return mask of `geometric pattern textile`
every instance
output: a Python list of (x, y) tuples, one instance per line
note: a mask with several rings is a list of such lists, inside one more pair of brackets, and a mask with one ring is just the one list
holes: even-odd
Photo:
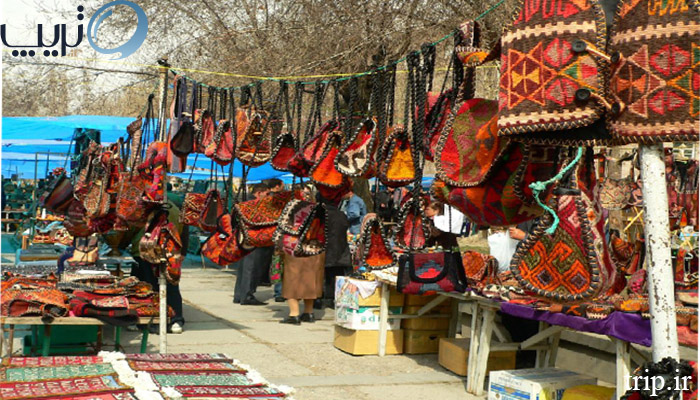
[(220, 371), (233, 373), (236, 372), (244, 372), (232, 364), (227, 362), (205, 361), (199, 361), (186, 363), (180, 362), (167, 362), (135, 361), (129, 361), (129, 364), (132, 369), (142, 371), (158, 371), (162, 372), (169, 371), (186, 371), (190, 372), (195, 371), (205, 371), (209, 372), (214, 371)]
[(47, 357), (14, 357), (7, 359), (3, 366), (22, 367), (49, 367), (73, 365), (82, 365), (99, 363), (103, 362), (102, 358), (97, 356), (51, 356)]
[(104, 375), (106, 376), (86, 377), (78, 377), (63, 379), (50, 380), (35, 382), (0, 382), (0, 398), (7, 400), (54, 398), (74, 398), (80, 395), (85, 395), (95, 393), (107, 392), (114, 393), (131, 391), (132, 389), (122, 383), (113, 375)]
[(696, 141), (699, 135), (700, 99), (700, 6), (697, 0), (628, 0), (620, 3), (610, 43), (610, 53), (619, 52), (619, 61), (611, 66), (610, 89), (610, 101), (620, 106), (621, 111), (610, 118), (613, 131), (619, 141), (626, 143), (650, 143), (666, 141)]
[(604, 222), (599, 204), (593, 196), (596, 191), (596, 179), (586, 161), (580, 160), (574, 169), (573, 187), (569, 189), (557, 188), (565, 192), (556, 194), (554, 200), (555, 204), (554, 208), (559, 219), (559, 223), (552, 234), (545, 233), (554, 220), (549, 212), (543, 216), (533, 231), (518, 248), (511, 262), (510, 269), (524, 289), (555, 302), (572, 302), (589, 300), (607, 291), (615, 281), (616, 269), (611, 259), (603, 230)]
[(89, 364), (85, 365), (72, 365), (52, 367), (27, 367), (9, 368), (4, 371), (6, 381), (19, 381), (23, 382), (76, 377), (94, 376), (111, 374), (115, 372), (110, 364)]
[(146, 353), (142, 354), (126, 354), (126, 359), (136, 361), (165, 362), (173, 363), (180, 362), (204, 362), (208, 361), (229, 362), (233, 361), (231, 358), (221, 353), (173, 353), (169, 354), (151, 353)]
[[(499, 112), (498, 121), (499, 135), (512, 136), (516, 139), (538, 143), (538, 132), (565, 130), (589, 125), (601, 117), (604, 110), (601, 104), (595, 98), (603, 95), (603, 75), (594, 56), (586, 51), (576, 52), (581, 43), (600, 49), (605, 47), (605, 16), (597, 2), (589, 0), (521, 0), (515, 4), (515, 18), (502, 35), (501, 70), (499, 93)], [(565, 131), (557, 135), (560, 144), (594, 144), (596, 137), (579, 137), (573, 143), (566, 141), (570, 138)], [(529, 132), (526, 138), (518, 137)]]
[[(256, 384), (243, 374), (234, 373), (228, 374), (162, 374), (154, 373), (152, 375), (154, 382), (162, 387), (169, 386), (245, 386), (260, 386), (260, 384)], [(197, 369), (191, 368), (190, 371)]]
[(243, 387), (221, 386), (175, 386), (175, 389), (184, 397), (188, 397), (207, 398), (211, 397), (226, 398), (261, 398), (284, 397), (286, 394), (275, 389), (267, 387)]

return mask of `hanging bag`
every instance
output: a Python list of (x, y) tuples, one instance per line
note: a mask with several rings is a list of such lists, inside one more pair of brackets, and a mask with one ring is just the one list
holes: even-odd
[(294, 194), (289, 191), (280, 191), (272, 194), (260, 199), (251, 200), (235, 204), (233, 212), (239, 225), (240, 244), (245, 248), (264, 247), (274, 246), (273, 236), (277, 227), (278, 220), (287, 203), (293, 198)]
[(273, 240), (278, 249), (291, 256), (298, 257), (308, 257), (320, 254), (326, 249), (327, 225), (327, 211), (323, 205), (310, 202), (298, 199), (292, 199), (285, 207), (279, 219), (279, 223), (275, 232)]
[(597, 181), (593, 169), (592, 148), (584, 155), (581, 147), (568, 170), (564, 169), (553, 199), (555, 218), (551, 212), (542, 217), (532, 233), (519, 246), (511, 262), (511, 270), (523, 288), (551, 301), (561, 302), (584, 301), (606, 293), (615, 282), (617, 271), (611, 259), (604, 231), (604, 220), (595, 194)]
[(466, 289), (466, 280), (460, 254), (456, 252), (438, 252), (434, 253), (415, 253), (400, 255), (399, 260), (399, 270), (397, 282), (397, 290), (401, 293), (415, 295), (432, 295), (436, 293), (447, 293), (454, 292), (463, 293)]
[(363, 177), (369, 179), (374, 175), (375, 171), (374, 165), (375, 161), (375, 154), (378, 145), (377, 130), (377, 120), (373, 117), (362, 122), (340, 151), (335, 160), (337, 170), (349, 177)]
[(174, 225), (168, 221), (168, 212), (165, 210), (155, 210), (149, 217), (149, 221), (145, 229), (144, 234), (139, 243), (139, 247), (141, 258), (152, 264), (157, 265), (166, 264), (165, 277), (168, 282), (174, 285), (178, 285), (181, 274), (181, 268), (182, 258), (181, 251), (182, 245), (179, 234), (176, 230)]
[(344, 182), (345, 176), (338, 171), (335, 164), (335, 159), (341, 150), (342, 136), (342, 132), (336, 130), (331, 132), (325, 142), (325, 147), (322, 154), (315, 165), (310, 169), (310, 179), (317, 185), (323, 185), (330, 189), (340, 188)]
[(408, 131), (402, 127), (398, 126), (390, 129), (388, 138), (380, 153), (378, 164), (378, 177), (383, 184), (388, 187), (400, 187), (408, 185), (415, 180), (416, 162), (409, 137)]
[(357, 251), (359, 256), (358, 259), (361, 260), (361, 265), (370, 270), (384, 269), (393, 265), (394, 259), (389, 242), (385, 236), (381, 220), (374, 214), (368, 214), (363, 220)]

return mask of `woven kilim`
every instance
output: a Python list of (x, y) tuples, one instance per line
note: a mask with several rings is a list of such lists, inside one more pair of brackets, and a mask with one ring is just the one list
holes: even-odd
[[(245, 387), (250, 386), (261, 386), (261, 384), (255, 384), (244, 374), (233, 373), (231, 374), (163, 374), (153, 373), (152, 375), (154, 382), (162, 387), (169, 386), (241, 386)], [(195, 368), (190, 369), (195, 371)]]
[(14, 367), (51, 367), (73, 365), (81, 365), (102, 363), (103, 361), (101, 357), (97, 356), (49, 356), (45, 357), (13, 357), (6, 360), (3, 366)]
[(73, 365), (41, 367), (23, 367), (9, 368), (5, 369), (4, 373), (6, 381), (15, 381), (22, 382), (79, 377), (105, 375), (114, 373), (115, 371), (110, 364), (98, 363), (100, 364)]
[[(606, 28), (604, 14), (597, 2), (588, 0), (522, 0), (517, 3), (515, 17), (511, 25), (505, 30), (501, 40), (502, 45), (498, 127), (500, 135), (517, 136), (531, 132), (566, 130), (589, 125), (603, 116), (603, 107), (594, 98), (603, 94), (602, 74), (594, 56), (588, 52), (574, 52), (576, 42), (582, 41), (599, 49), (604, 49)], [(571, 144), (565, 131), (557, 138), (560, 144)], [(595, 137), (576, 139), (579, 144), (596, 142)], [(527, 135), (529, 141), (538, 142), (537, 134)], [(583, 89), (586, 94), (585, 99), (578, 98), (577, 91)]]
[(206, 362), (210, 361), (215, 362), (225, 362), (229, 363), (233, 361), (233, 359), (222, 353), (173, 353), (169, 354), (151, 353), (146, 353), (142, 354), (126, 354), (126, 359), (136, 361), (165, 362), (172, 363), (181, 362), (185, 363), (196, 362)]
[(236, 148), (236, 156), (242, 164), (252, 167), (256, 167), (266, 163), (270, 159), (272, 150), (272, 130), (270, 126), (267, 113), (263, 111), (259, 112), (252, 108), (247, 109), (239, 108), (236, 114), (237, 141)]
[(246, 225), (257, 226), (267, 226), (276, 225), (279, 218), (285, 206), (294, 196), (293, 192), (289, 191), (282, 191), (260, 199), (250, 200), (235, 204), (234, 208), (240, 218)]
[(229, 362), (209, 361), (195, 361), (186, 363), (180, 362), (139, 361), (134, 360), (130, 360), (129, 364), (134, 370), (145, 371), (219, 371), (238, 372), (241, 370)]
[[(116, 393), (102, 393), (83, 395), (71, 395), (69, 398), (72, 400), (136, 400), (138, 399), (133, 392), (118, 392)], [(65, 399), (65, 397), (51, 397), (47, 398), (42, 399), (44, 400), (48, 400)]]
[(113, 393), (122, 392), (129, 392), (133, 389), (123, 384), (113, 375), (91, 377), (59, 379), (34, 382), (0, 382), (0, 399), (8, 400), (23, 399), (58, 398), (73, 398), (80, 395), (95, 394), (105, 392)]
[(497, 118), (498, 104), (495, 100), (477, 99), (470, 99), (461, 104), (458, 110), (454, 110), (446, 124), (446, 128), (440, 138), (435, 157), (436, 168), (438, 177), (451, 185), (459, 187), (468, 187), (480, 184), (487, 178), (494, 162), (498, 160), (501, 152), (506, 148), (507, 141), (499, 138), (497, 134)]
[(552, 235), (544, 231), (552, 225), (553, 217), (546, 213), (534, 230), (518, 248), (512, 260), (510, 268), (522, 286), (527, 290), (554, 301), (576, 301), (587, 300), (607, 291), (614, 283), (616, 276), (616, 269), (609, 255), (607, 244), (603, 231), (603, 221), (599, 206), (594, 196), (596, 192), (596, 178), (589, 173), (593, 169), (583, 165), (587, 162), (580, 161), (575, 168), (577, 175), (575, 187), (581, 194), (560, 194), (555, 197), (555, 211), (560, 220)]
[(537, 168), (537, 163), (527, 161), (531, 151), (530, 146), (511, 143), (501, 155), (493, 164), (492, 169), (489, 173), (489, 179), (477, 186), (465, 188), (452, 187), (439, 179), (435, 179), (432, 188), (432, 193), (437, 199), (454, 207), (463, 213), (476, 224), (490, 226), (504, 226), (513, 225), (530, 220), (542, 214), (542, 208), (536, 205), (531, 205), (524, 202), (519, 194), (523, 186), (529, 183), (524, 181), (522, 177), (529, 168)]
[(619, 52), (620, 60), (613, 65), (609, 84), (611, 100), (621, 106), (619, 115), (611, 115), (612, 128), (616, 138), (625, 143), (647, 143), (667, 141), (696, 141), (699, 135), (700, 99), (700, 7), (697, 0), (627, 0), (620, 2), (610, 43), (610, 52)]
[(231, 397), (258, 398), (285, 397), (284, 393), (272, 388), (266, 387), (242, 387), (220, 386), (176, 386), (175, 389), (184, 397), (220, 397), (227, 398)]

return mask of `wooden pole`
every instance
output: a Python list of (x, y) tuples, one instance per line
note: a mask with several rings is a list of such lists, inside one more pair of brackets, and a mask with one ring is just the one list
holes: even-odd
[(649, 145), (640, 145), (642, 188), (644, 204), (646, 256), (648, 257), (648, 288), (651, 319), (652, 347), (652, 358), (654, 362), (658, 362), (665, 357), (671, 357), (679, 361), (679, 352), (675, 306), (673, 272), (671, 258), (668, 198), (666, 183), (663, 144)]
[[(158, 281), (159, 286), (159, 353), (167, 353), (167, 324), (168, 320), (167, 305), (167, 283), (165, 277), (165, 263), (161, 263)], [(162, 142), (167, 141), (166, 132), (166, 115), (167, 93), (167, 85), (169, 66), (167, 62), (167, 58), (163, 58), (157, 61), (160, 67), (161, 77), (159, 91), (159, 125), (158, 140)], [(163, 177), (164, 191), (164, 197), (167, 202), (167, 180), (165, 176)]]

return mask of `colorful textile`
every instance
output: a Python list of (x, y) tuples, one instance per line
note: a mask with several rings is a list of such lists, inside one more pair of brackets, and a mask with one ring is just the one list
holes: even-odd
[(449, 89), (444, 92), (439, 94), (429, 92), (427, 96), (427, 107), (428, 111), (426, 116), (425, 125), (426, 134), (424, 138), (424, 151), (425, 159), (429, 161), (434, 161), (434, 152), (436, 151), (438, 142), (451, 109), (451, 99), (454, 93), (453, 89)]
[(419, 250), (425, 247), (430, 235), (430, 222), (423, 212), (423, 199), (411, 199), (403, 205), (400, 211), (399, 220), (395, 233), (395, 244), (401, 248), (411, 250)]
[[(534, 181), (534, 176), (551, 177), (554, 173), (552, 166), (552, 160), (545, 157), (538, 159), (532, 157), (537, 154), (553, 154), (539, 146), (511, 143), (493, 163), (488, 179), (481, 184), (473, 187), (461, 188), (450, 186), (440, 179), (435, 179), (431, 189), (434, 196), (439, 200), (456, 208), (475, 224), (489, 226), (508, 226), (531, 220), (543, 213), (542, 208), (532, 203), (531, 190), (527, 186)], [(530, 195), (530, 199), (526, 200), (528, 191)], [(547, 198), (548, 193), (542, 197)]]
[(322, 154), (318, 162), (310, 169), (310, 177), (313, 182), (318, 185), (323, 185), (332, 188), (337, 188), (342, 186), (344, 177), (337, 169), (335, 163), (335, 159), (339, 154), (342, 142), (342, 132), (338, 131), (334, 131), (329, 134)]
[(294, 197), (294, 193), (290, 191), (281, 191), (260, 199), (254, 199), (235, 204), (234, 208), (240, 218), (246, 225), (255, 226), (267, 226), (276, 225), (279, 218), (286, 204)]
[(176, 386), (175, 389), (184, 397), (222, 397), (226, 398), (231, 397), (257, 398), (284, 397), (284, 393), (272, 388), (266, 387), (243, 387), (221, 386)]
[(424, 295), (430, 295), (440, 292), (448, 293), (455, 292), (463, 293), (466, 289), (466, 281), (460, 255), (458, 252), (438, 252), (434, 253), (413, 253), (400, 256), (399, 261), (399, 269), (397, 281), (397, 290), (403, 294)]
[(74, 365), (84, 365), (102, 363), (103, 361), (101, 357), (95, 356), (48, 356), (44, 357), (11, 357), (5, 361), (4, 366), (11, 367), (52, 367)]
[(348, 138), (344, 146), (335, 159), (336, 167), (342, 174), (351, 177), (357, 177), (361, 176), (368, 179), (374, 176), (375, 172), (375, 155), (378, 146), (377, 129), (377, 123), (375, 119), (367, 119), (357, 128), (352, 136)]
[(272, 130), (269, 122), (269, 115), (264, 111), (259, 111), (252, 107), (237, 109), (236, 120), (237, 135), (236, 156), (242, 164), (252, 167), (256, 167), (266, 163), (271, 158), (272, 144)]
[(697, 0), (684, 0), (665, 2), (650, 0), (628, 0), (620, 3), (610, 40), (611, 54), (619, 53), (619, 61), (612, 65), (609, 85), (613, 104), (620, 113), (610, 115), (611, 126), (616, 139), (625, 143), (649, 143), (667, 141), (697, 141), (700, 130), (697, 121), (700, 116), (700, 17), (700, 6)]
[(398, 187), (405, 186), (414, 181), (416, 166), (407, 130), (400, 126), (392, 128), (386, 141), (381, 151), (378, 161), (378, 176), (383, 184), (389, 187)]
[(0, 398), (5, 400), (26, 399), (55, 398), (72, 398), (78, 395), (94, 394), (105, 392), (109, 392), (114, 393), (131, 391), (132, 389), (120, 382), (116, 376), (111, 375), (91, 377), (59, 379), (34, 382), (0, 382)]
[(147, 371), (217, 371), (238, 372), (241, 370), (229, 362), (213, 361), (192, 361), (188, 362), (178, 361), (171, 362), (151, 361), (130, 360), (129, 364), (134, 370)]
[(294, 199), (286, 206), (280, 219), (280, 223), (274, 237), (273, 241), (284, 253), (297, 257), (307, 257), (320, 254), (321, 252), (325, 251), (327, 234), (327, 211), (323, 205), (302, 200)]
[(470, 287), (481, 288), (488, 284), (494, 283), (498, 272), (498, 261), (493, 257), (487, 254), (483, 254), (475, 251), (465, 251), (462, 255), (462, 264), (464, 269), (466, 280)]
[[(72, 400), (136, 400), (138, 399), (133, 392), (118, 392), (116, 393), (94, 393), (86, 395), (71, 395), (70, 398)], [(65, 399), (65, 397), (49, 397), (42, 400), (52, 400)]]
[(47, 315), (55, 317), (65, 316), (68, 311), (68, 307), (66, 303), (67, 298), (64, 293), (56, 289), (50, 289), (45, 289), (30, 290), (14, 289), (4, 290), (0, 297), (2, 300), (0, 307), (1, 314), (5, 316), (15, 316), (13, 317), (34, 315), (41, 316)]
[[(575, 52), (581, 44), (605, 49), (605, 16), (597, 2), (572, 0), (549, 1), (521, 0), (516, 6), (516, 15), (513, 22), (504, 32), (501, 39), (501, 69), (498, 126), (500, 135), (515, 136), (523, 141), (522, 134), (533, 132), (526, 140), (538, 142), (538, 132), (564, 130), (586, 126), (601, 118), (604, 108), (594, 98), (604, 94), (603, 77), (595, 57), (587, 51)], [(592, 131), (580, 138), (573, 138), (565, 130), (556, 136), (557, 144), (594, 144), (597, 140)]]
[(572, 181), (574, 193), (563, 183), (561, 189), (569, 192), (565, 194), (560, 194), (555, 197), (555, 210), (560, 222), (552, 234), (547, 233), (553, 222), (552, 214), (545, 214), (533, 231), (518, 248), (511, 262), (511, 270), (525, 290), (555, 301), (575, 301), (591, 299), (608, 290), (615, 281), (617, 271), (610, 257), (606, 240), (603, 231), (604, 221), (595, 197), (597, 180), (592, 172), (592, 160), (590, 151), (585, 158), (577, 163)]
[(288, 165), (290, 161), (294, 156), (296, 152), (296, 140), (292, 134), (288, 133), (283, 133), (276, 138), (270, 161), (270, 165), (275, 169), (281, 171), (289, 171)]
[(39, 367), (27, 367), (7, 368), (5, 371), (5, 380), (22, 382), (79, 377), (103, 375), (116, 373), (110, 364), (96, 363), (97, 364), (74, 365)]
[(359, 257), (363, 266), (371, 270), (376, 269), (382, 269), (390, 266), (394, 263), (394, 258), (387, 238), (385, 238), (381, 221), (375, 214), (367, 214), (363, 220), (358, 247)]
[[(255, 384), (244, 374), (237, 373), (225, 374), (164, 374), (152, 373), (151, 375), (155, 383), (161, 386), (241, 386), (245, 387), (256, 386), (261, 386), (261, 384)], [(197, 368), (193, 366), (189, 370), (196, 370)]]
[(458, 110), (453, 110), (446, 124), (446, 128), (438, 143), (435, 160), (438, 177), (453, 186), (462, 187), (470, 187), (483, 183), (492, 169), (493, 163), (499, 160), (501, 153), (505, 150), (507, 141), (499, 138), (497, 134), (497, 119), (498, 103), (492, 100), (480, 99), (470, 99), (461, 104)]

